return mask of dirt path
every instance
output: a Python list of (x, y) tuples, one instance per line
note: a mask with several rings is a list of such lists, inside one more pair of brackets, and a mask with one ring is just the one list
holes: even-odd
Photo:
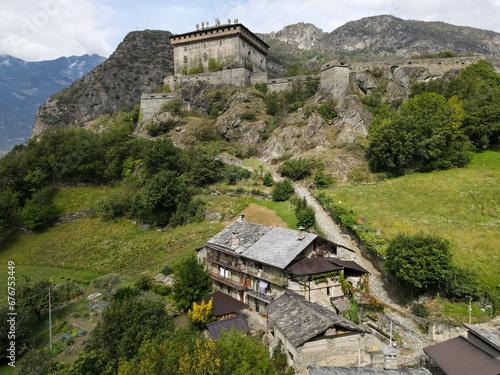
[[(398, 323), (393, 326), (394, 331), (401, 336), (403, 344), (403, 349), (400, 354), (400, 363), (411, 362), (414, 358), (423, 354), (422, 349), (432, 343), (428, 336), (421, 333), (413, 320), (405, 316), (409, 311), (402, 307), (398, 302), (395, 296), (390, 292), (391, 288), (388, 288), (385, 275), (376, 268), (367, 256), (348, 235), (343, 233), (327, 212), (322, 207), (303, 183), (294, 183), (296, 194), (299, 198), (305, 198), (308, 205), (314, 209), (316, 214), (316, 221), (327, 239), (352, 249), (355, 253), (355, 261), (370, 272), (370, 294), (376, 298), (400, 312), (401, 313), (386, 310), (386, 315)], [(283, 179), (274, 171), (272, 170), (274, 181), (280, 181)]]

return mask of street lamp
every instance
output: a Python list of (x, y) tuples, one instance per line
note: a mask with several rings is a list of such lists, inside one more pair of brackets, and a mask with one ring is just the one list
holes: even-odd
[(361, 349), (360, 336), (356, 337), (358, 338), (351, 339), (348, 341), (353, 341), (358, 340), (358, 367), (361, 367)]

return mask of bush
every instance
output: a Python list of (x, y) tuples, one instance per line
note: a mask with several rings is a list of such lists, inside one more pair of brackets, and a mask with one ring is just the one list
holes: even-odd
[(263, 94), (267, 94), (268, 90), (268, 86), (267, 83), (256, 83), (254, 86), (256, 90), (257, 90), (263, 93)]
[(52, 220), (56, 217), (57, 209), (53, 203), (54, 191), (52, 188), (46, 187), (35, 193), (31, 199), (27, 201), (24, 207), (22, 215), (26, 226), (32, 230), (39, 231), (48, 228), (51, 224)]
[(162, 296), (168, 296), (172, 291), (172, 287), (167, 285), (158, 284), (154, 284), (151, 290), (153, 292)]
[(284, 177), (288, 177), (294, 180), (301, 180), (309, 176), (311, 172), (312, 167), (311, 162), (305, 159), (300, 158), (298, 159), (288, 159), (278, 168), (278, 172)]
[(426, 293), (439, 290), (444, 287), (452, 269), (452, 254), (449, 242), (441, 237), (420, 232), (415, 234), (398, 234), (390, 243), (387, 249), (387, 258), (386, 265), (389, 272), (394, 279), (398, 291), (403, 295), (411, 297), (417, 297)]
[(273, 182), (273, 178), (271, 173), (269, 172), (268, 172), (264, 175), (263, 180), (263, 185), (268, 187), (272, 186)]
[(316, 223), (315, 218), (315, 212), (313, 208), (308, 206), (306, 208), (296, 212), (296, 216), (298, 221), (298, 226), (302, 226), (306, 229), (312, 228), (315, 224)]
[(285, 201), (293, 196), (295, 191), (293, 185), (291, 181), (287, 179), (284, 180), (279, 182), (278, 182), (274, 185), (272, 195), (273, 201), (279, 202), (280, 201)]
[(326, 122), (328, 122), (338, 116), (334, 108), (335, 104), (333, 101), (331, 101), (320, 105), (317, 111)]
[(224, 178), (228, 181), (229, 184), (233, 185), (240, 181), (244, 179), (248, 179), (251, 175), (251, 172), (244, 168), (234, 165), (229, 165), (225, 170), (223, 174)]
[(161, 273), (166, 276), (170, 275), (173, 271), (170, 265), (166, 264), (168, 265), (166, 265), (162, 268)]
[(210, 72), (214, 72), (223, 70), (224, 64), (224, 63), (219, 61), (214, 58), (210, 58), (208, 62), (208, 71)]
[(126, 300), (127, 299), (132, 298), (138, 295), (139, 295), (140, 291), (138, 289), (131, 287), (124, 287), (126, 288), (121, 288), (117, 290), (115, 294), (113, 296), (113, 300), (122, 301)]
[(426, 319), (428, 318), (429, 314), (425, 305), (423, 304), (415, 304), (412, 308), (412, 310), (413, 314), (419, 317)]
[(106, 219), (110, 219), (121, 216), (129, 212), (131, 208), (132, 204), (133, 196), (130, 191), (124, 190), (119, 191), (113, 191), (105, 197), (100, 199), (93, 205), (91, 210), (93, 214), (100, 216)]
[(154, 120), (149, 123), (146, 127), (146, 131), (151, 137), (155, 137), (166, 133), (175, 128), (176, 122), (173, 118), (168, 120), (159, 122), (159, 123), (155, 122)]
[(134, 287), (139, 290), (143, 290), (147, 291), (147, 290), (151, 289), (153, 280), (152, 275), (142, 273), (134, 282)]

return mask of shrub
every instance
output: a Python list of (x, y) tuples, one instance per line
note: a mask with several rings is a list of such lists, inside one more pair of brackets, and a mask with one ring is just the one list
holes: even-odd
[(124, 287), (126, 288), (121, 288), (117, 290), (115, 294), (113, 296), (113, 300), (122, 301), (136, 296), (141, 292), (137, 289), (132, 287)]
[(172, 291), (172, 287), (167, 285), (158, 284), (154, 284), (151, 290), (153, 292), (162, 296), (168, 296)]
[(166, 276), (170, 275), (173, 271), (170, 265), (166, 264), (168, 265), (166, 265), (162, 268), (161, 273)]
[(293, 196), (294, 192), (295, 192), (294, 187), (291, 181), (287, 179), (283, 179), (285, 180), (278, 182), (274, 185), (272, 195), (273, 201), (279, 202), (280, 201), (285, 201)]
[(57, 213), (57, 209), (53, 203), (54, 191), (52, 188), (46, 187), (33, 194), (33, 197), (27, 201), (24, 207), (22, 215), (26, 226), (32, 230), (39, 231), (48, 228), (55, 217)]
[(254, 85), (255, 89), (263, 93), (263, 94), (267, 94), (268, 90), (268, 86), (266, 82), (265, 84), (264, 82), (262, 83), (257, 83)]
[(415, 304), (412, 308), (412, 310), (413, 314), (419, 317), (426, 319), (428, 318), (429, 314), (425, 305), (423, 304)]
[(397, 289), (402, 295), (406, 295), (410, 297), (417, 297), (426, 293), (443, 288), (452, 268), (452, 254), (449, 242), (441, 237), (420, 232), (415, 234), (399, 234), (391, 241), (387, 250), (387, 258), (386, 265), (389, 272), (395, 280)]
[(159, 123), (152, 121), (146, 126), (146, 130), (147, 132), (151, 137), (155, 137), (166, 133), (175, 128), (176, 122), (173, 118), (168, 120), (159, 122)]
[(210, 58), (208, 62), (208, 71), (210, 72), (214, 72), (223, 70), (224, 64), (223, 62), (219, 61), (214, 58)]
[(223, 174), (224, 178), (228, 181), (229, 184), (233, 185), (240, 181), (244, 179), (248, 179), (251, 175), (251, 172), (241, 167), (234, 165), (229, 165), (225, 170)]
[(241, 117), (244, 120), (251, 121), (255, 121), (256, 119), (256, 114), (254, 112), (250, 112), (246, 111), (248, 112), (243, 113)]
[(315, 212), (313, 208), (308, 206), (306, 208), (296, 212), (296, 216), (298, 221), (298, 226), (302, 226), (306, 229), (308, 229), (314, 226), (316, 222), (315, 219)]
[(328, 122), (338, 116), (334, 108), (335, 104), (332, 100), (328, 102), (320, 105), (318, 109), (318, 112), (325, 121)]
[(134, 287), (139, 290), (147, 290), (151, 289), (153, 280), (152, 276), (148, 274), (143, 273), (136, 279), (134, 283)]
[(305, 178), (311, 174), (311, 169), (312, 167), (310, 161), (300, 158), (298, 159), (291, 159), (287, 160), (279, 167), (278, 171), (282, 176), (291, 178), (295, 180), (301, 180)]
[(273, 182), (273, 178), (271, 173), (269, 172), (268, 172), (264, 175), (263, 180), (263, 185), (268, 187), (272, 186)]

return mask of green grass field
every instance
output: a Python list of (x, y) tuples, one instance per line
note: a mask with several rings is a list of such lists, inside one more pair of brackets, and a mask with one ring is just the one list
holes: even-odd
[(455, 252), (454, 259), (461, 266), (473, 269), (478, 275), (480, 279), (492, 287), (500, 287), (500, 152), (489, 150), (476, 154), (469, 167), (429, 173), (419, 173), (384, 181), (374, 185), (359, 185), (342, 187), (334, 190), (324, 190), (325, 193), (354, 211), (365, 224), (374, 229), (380, 229), (384, 237), (389, 239), (399, 232), (413, 233), (421, 230), (442, 236), (451, 242)]

